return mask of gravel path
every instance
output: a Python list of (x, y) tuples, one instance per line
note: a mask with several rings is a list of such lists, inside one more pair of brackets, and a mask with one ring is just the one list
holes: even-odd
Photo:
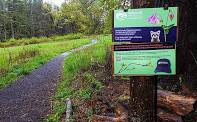
[(78, 48), (62, 54), (49, 61), (49, 62), (38, 69), (18, 80), (12, 85), (0, 91), (0, 122), (38, 122), (42, 121), (42, 118), (47, 116), (51, 111), (51, 99), (54, 93), (55, 87), (56, 87), (56, 83), (60, 80), (64, 59), (66, 57), (71, 53), (84, 48), (88, 46), (90, 46), (96, 43), (96, 40), (94, 40), (89, 44), (85, 45)]

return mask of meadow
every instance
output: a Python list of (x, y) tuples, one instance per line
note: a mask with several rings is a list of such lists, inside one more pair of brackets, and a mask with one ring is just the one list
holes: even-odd
[(4, 48), (6, 47), (26, 45), (35, 44), (50, 42), (55, 42), (62, 41), (71, 40), (83, 38), (83, 35), (79, 33), (72, 33), (74, 34), (69, 34), (61, 36), (59, 36), (55, 35), (50, 37), (38, 37), (40, 38), (36, 37), (29, 38), (13, 39), (11, 37), (11, 39), (4, 41), (0, 43), (0, 48)]
[[(88, 38), (77, 39), (82, 38), (77, 35), (73, 35), (59, 36), (51, 37), (49, 38), (43, 37), (46, 38), (45, 41), (39, 41), (35, 44), (22, 45), (22, 42), (25, 43), (26, 41), (24, 39), (20, 39), (23, 41), (19, 41), (20, 43), (19, 42), (15, 40), (17, 44), (22, 46), (12, 46), (11, 42), (9, 41), (3, 43), (9, 45), (9, 46), (4, 48), (0, 48), (0, 89), (12, 83), (13, 81), (37, 68), (55, 56), (59, 54), (72, 49), (88, 43), (92, 40)], [(38, 40), (42, 40), (44, 38), (37, 38)], [(28, 40), (27, 38), (27, 43), (31, 41)], [(52, 39), (55, 38), (55, 40)]]

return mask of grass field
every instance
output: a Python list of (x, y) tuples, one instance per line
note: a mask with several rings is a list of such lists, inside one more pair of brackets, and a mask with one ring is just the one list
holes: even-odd
[(10, 84), (15, 80), (23, 75), (24, 75), (32, 71), (32, 70), (37, 68), (46, 62), (53, 57), (61, 53), (80, 46), (88, 43), (92, 40), (90, 39), (85, 39), (65, 40), (65, 36), (61, 37), (55, 37), (61, 39), (56, 42), (52, 42), (50, 41), (46, 43), (36, 44), (27, 45), (21, 46), (17, 46), (5, 48), (0, 48), (0, 89)]
[(56, 42), (60, 41), (73, 40), (83, 38), (83, 35), (79, 33), (74, 33), (72, 34), (68, 34), (63, 36), (59, 36), (43, 37), (38, 38), (36, 37), (29, 38), (15, 39), (10, 39), (3, 42), (0, 42), (0, 48), (10, 47), (15, 46), (21, 46), (25, 45), (36, 44), (50, 42)]
[(59, 83), (57, 87), (56, 94), (53, 101), (53, 114), (49, 115), (46, 121), (52, 122), (56, 122), (60, 121), (61, 116), (65, 111), (66, 107), (65, 102), (67, 98), (80, 97), (84, 97), (82, 98), (86, 99), (90, 98), (91, 88), (91, 84), (95, 84), (98, 91), (101, 86), (102, 88), (102, 84), (93, 77), (91, 73), (84, 73), (86, 82), (89, 82), (87, 86), (82, 88), (82, 89), (77, 90), (71, 87), (70, 83), (74, 78), (81, 70), (85, 71), (92, 65), (96, 62), (96, 63), (103, 64), (106, 62), (106, 56), (112, 42), (111, 35), (108, 36), (98, 36), (97, 39), (98, 43), (95, 45), (82, 50), (72, 54), (65, 60), (64, 69), (64, 73), (63, 80)]

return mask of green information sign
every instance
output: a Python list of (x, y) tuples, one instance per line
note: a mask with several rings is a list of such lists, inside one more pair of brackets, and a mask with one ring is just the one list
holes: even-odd
[[(117, 10), (114, 10), (114, 27), (131, 27), (132, 24), (132, 27), (148, 27), (157, 26), (161, 26), (167, 23), (163, 23), (166, 22), (167, 22), (168, 25), (173, 24), (175, 25), (173, 26), (177, 26), (177, 12), (178, 8), (176, 7), (169, 7), (168, 10), (164, 10), (164, 8), (162, 7), (160, 8), (148, 8), (132, 9), (128, 9), (128, 12), (123, 12), (125, 11), (121, 9)], [(170, 18), (169, 14), (173, 14), (173, 17)], [(162, 20), (163, 22), (161, 22), (157, 20)], [(150, 20), (151, 18), (152, 16), (152, 21)]]
[(176, 7), (169, 7), (168, 10), (164, 10), (164, 8), (151, 8), (133, 9), (129, 9), (128, 12), (124, 12), (124, 11), (120, 9), (118, 10), (114, 10), (114, 14), (113, 35), (113, 41), (118, 42), (137, 42), (135, 43), (144, 42), (158, 42), (171, 43), (175, 43), (177, 39), (177, 28), (178, 8)]
[(114, 10), (114, 16), (113, 21), (114, 19), (113, 30), (113, 42), (131, 42), (131, 44), (115, 45), (114, 44), (113, 61), (114, 76), (137, 76), (168, 75), (176, 75), (176, 42), (178, 38), (177, 33), (178, 7), (170, 7), (166, 10), (163, 8), (149, 8), (133, 9), (129, 9), (127, 13), (120, 9), (118, 10)]
[(114, 45), (114, 54), (113, 58), (114, 68), (114, 75), (116, 76), (120, 76), (129, 75), (134, 76), (159, 75), (175, 75), (176, 73), (176, 58), (174, 46), (166, 44), (156, 44), (158, 45), (152, 44), (127, 44), (125, 45)]

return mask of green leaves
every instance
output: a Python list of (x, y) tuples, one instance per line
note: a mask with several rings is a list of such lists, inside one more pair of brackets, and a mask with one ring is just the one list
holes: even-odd
[(168, 34), (170, 29), (171, 28), (175, 25), (173, 24), (167, 26), (166, 25), (162, 25), (162, 27), (164, 31), (165, 34)]

